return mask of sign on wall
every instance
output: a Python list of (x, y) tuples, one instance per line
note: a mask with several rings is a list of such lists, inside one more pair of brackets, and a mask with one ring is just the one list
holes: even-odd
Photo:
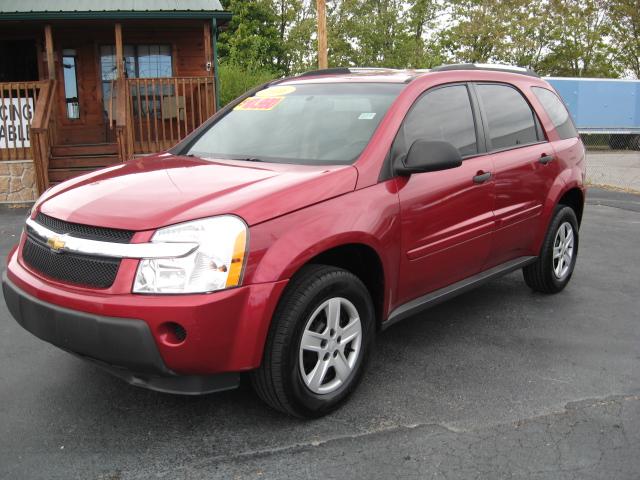
[(21, 148), (30, 146), (30, 127), (34, 112), (33, 103), (33, 99), (29, 97), (27, 98), (6, 98), (0, 99), (0, 148)]

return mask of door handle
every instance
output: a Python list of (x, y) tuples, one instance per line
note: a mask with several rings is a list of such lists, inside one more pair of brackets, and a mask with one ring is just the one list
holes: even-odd
[(478, 174), (473, 177), (473, 182), (476, 184), (480, 184), (485, 182), (491, 178), (491, 172), (487, 172), (481, 173), (479, 172)]
[(554, 159), (553, 155), (548, 155), (544, 154), (539, 158), (538, 162), (544, 165), (545, 165), (549, 163)]

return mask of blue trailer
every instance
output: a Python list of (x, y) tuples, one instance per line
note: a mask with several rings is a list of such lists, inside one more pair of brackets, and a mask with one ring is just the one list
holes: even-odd
[(546, 79), (557, 91), (564, 101), (573, 117), (577, 127), (580, 133), (605, 134), (640, 134), (640, 80), (547, 77)]

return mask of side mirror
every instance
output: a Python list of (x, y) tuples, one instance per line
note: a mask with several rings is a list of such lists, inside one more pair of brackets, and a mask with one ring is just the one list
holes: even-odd
[(457, 167), (462, 164), (462, 158), (459, 152), (451, 143), (443, 141), (432, 141), (417, 139), (411, 146), (408, 153), (402, 161), (400, 165), (396, 166), (396, 172), (401, 175), (409, 175), (416, 173), (445, 170)]

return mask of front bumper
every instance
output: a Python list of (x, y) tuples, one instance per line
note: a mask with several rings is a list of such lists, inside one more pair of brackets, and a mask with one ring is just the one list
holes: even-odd
[(230, 373), (207, 376), (199, 375), (178, 375), (166, 367), (160, 355), (148, 325), (143, 320), (107, 317), (79, 312), (43, 302), (21, 290), (10, 281), (4, 272), (2, 280), (4, 297), (10, 312), (21, 326), (39, 338), (94, 363), (131, 384), (169, 393), (194, 394), (203, 394), (235, 388), (239, 382), (239, 374)]
[[(134, 275), (136, 264), (124, 265), (114, 288), (106, 290), (75, 288), (46, 279), (31, 270), (19, 260), (17, 251), (13, 251), (8, 258), (7, 270), (3, 277), (3, 287), (9, 309), (23, 327), (37, 336), (61, 348), (98, 363), (102, 367), (134, 384), (158, 390), (185, 393), (203, 393), (220, 389), (217, 381), (224, 378), (223, 387), (227, 387), (227, 382), (237, 383), (238, 372), (254, 369), (260, 365), (265, 341), (274, 309), (287, 281), (256, 284), (207, 294), (181, 295), (143, 295), (130, 293), (121, 277)], [(187, 331), (186, 338), (178, 344), (167, 342), (162, 327), (168, 322), (177, 322)], [(212, 375), (219, 378), (212, 384)], [(116, 290), (119, 281), (121, 288)]]

